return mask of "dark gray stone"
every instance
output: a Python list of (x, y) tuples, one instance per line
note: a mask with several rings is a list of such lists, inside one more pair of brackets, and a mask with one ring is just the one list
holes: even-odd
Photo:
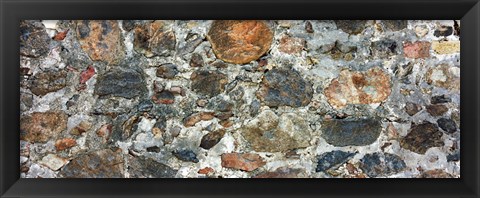
[(198, 163), (199, 161), (196, 156), (196, 155), (193, 151), (189, 150), (177, 150), (172, 152), (175, 157), (183, 161), (187, 161), (191, 162)]
[(109, 149), (102, 150), (95, 151), (75, 158), (66, 165), (61, 169), (59, 174), (63, 177), (70, 178), (120, 178), (124, 177), (123, 172), (123, 167), (124, 163), (121, 151), (117, 151), (115, 152)]
[(175, 170), (168, 166), (162, 163), (160, 163), (149, 158), (144, 159), (142, 158), (135, 158), (131, 156), (129, 158), (129, 164), (128, 171), (130, 175), (130, 178), (172, 178), (176, 176), (177, 170)]
[(371, 47), (372, 53), (373, 55), (381, 58), (385, 58), (389, 56), (396, 55), (397, 53), (397, 51), (396, 50), (398, 45), (397, 44), (395, 40), (389, 39), (383, 39), (385, 40), (381, 40), (372, 42)]
[(318, 159), (316, 170), (316, 172), (323, 172), (327, 170), (345, 163), (346, 162), (356, 154), (354, 153), (346, 152), (338, 150), (337, 150), (329, 152), (325, 153), (324, 153), (317, 157)]
[(202, 137), (200, 147), (205, 149), (209, 149), (216, 145), (223, 137), (225, 133), (225, 130), (216, 130), (218, 131), (211, 132), (207, 134)]
[(401, 147), (412, 151), (420, 154), (424, 154), (429, 148), (434, 147), (440, 147), (444, 145), (442, 138), (443, 133), (439, 131), (437, 126), (434, 123), (425, 122), (421, 124), (412, 124), (410, 131), (400, 142)]
[(435, 35), (433, 36), (440, 37), (445, 37), (451, 35), (452, 35), (453, 31), (453, 27), (449, 26), (441, 26), (441, 27), (435, 30), (433, 34)]
[(345, 32), (349, 34), (358, 34), (362, 32), (365, 28), (366, 22), (368, 21), (364, 20), (335, 20), (336, 25), (338, 29), (340, 29)]
[(137, 107), (138, 111), (144, 112), (148, 112), (149, 111), (153, 108), (153, 104), (151, 100), (145, 100), (141, 102), (140, 102)]
[(40, 21), (26, 20), (22, 20), (20, 23), (20, 55), (24, 56), (33, 57), (39, 57), (45, 54), (49, 51), (49, 45), (52, 39), (48, 35), (46, 31), (45, 26)]
[(382, 20), (380, 23), (382, 26), (384, 30), (393, 31), (398, 31), (407, 28), (408, 22), (407, 20)]
[(114, 96), (121, 97), (129, 99), (145, 94), (147, 90), (143, 75), (138, 71), (134, 69), (130, 68), (117, 67), (107, 72), (106, 73), (97, 77), (97, 82), (95, 86), (94, 93), (102, 97), (105, 96)]
[(433, 96), (431, 99), (431, 104), (434, 104), (447, 103), (451, 102), (451, 98), (448, 98), (444, 95), (436, 95), (438, 96)]
[(405, 162), (398, 156), (393, 154), (387, 153), (374, 153), (372, 154), (367, 154), (359, 161), (361, 162), (360, 167), (363, 171), (365, 173), (370, 177), (386, 176), (401, 172), (401, 171), (405, 170), (406, 166)]
[(330, 144), (336, 146), (362, 146), (371, 144), (376, 141), (380, 134), (382, 128), (379, 120), (371, 118), (366, 119), (340, 119), (324, 120), (322, 124), (322, 137)]
[(437, 123), (441, 129), (448, 133), (453, 133), (457, 131), (457, 127), (455, 122), (451, 119), (447, 118), (441, 118), (437, 120)]
[(175, 77), (175, 76), (178, 72), (177, 66), (173, 64), (169, 63), (167, 63), (159, 66), (156, 72), (157, 77), (165, 78), (167, 79), (171, 79)]
[(202, 95), (207, 96), (213, 96), (217, 95), (221, 93), (225, 90), (225, 86), (228, 82), (227, 76), (226, 75), (222, 73), (217, 71), (197, 70), (197, 71), (193, 72), (191, 76), (192, 84), (191, 83), (191, 88), (196, 92)]

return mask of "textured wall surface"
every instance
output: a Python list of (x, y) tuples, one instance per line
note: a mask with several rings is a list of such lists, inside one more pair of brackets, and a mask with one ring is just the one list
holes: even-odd
[(131, 178), (155, 177), (196, 178), (270, 178), (285, 177), (328, 178), (369, 178), (373, 177), (430, 178), (460, 177), (460, 20), (430, 21), (383, 21), (379, 20), (323, 21), (167, 21), (163, 20), (125, 21), (32, 21), (20, 22), (20, 91), (21, 95), (20, 152), (21, 178), (77, 177), (98, 178), (110, 177)]

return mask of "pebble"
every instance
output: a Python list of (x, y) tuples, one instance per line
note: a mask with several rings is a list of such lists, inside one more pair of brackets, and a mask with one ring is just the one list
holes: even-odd
[(444, 105), (439, 104), (435, 104), (433, 105), (428, 105), (426, 106), (426, 110), (430, 115), (435, 116), (441, 116), (447, 112), (449, 108)]
[(213, 119), (215, 114), (214, 112), (201, 112), (199, 113), (195, 113), (185, 118), (183, 122), (184, 122), (184, 126), (189, 127), (193, 126), (197, 123), (203, 120), (203, 121), (207, 121)]
[(221, 163), (222, 167), (236, 169), (245, 171), (250, 172), (255, 170), (260, 167), (264, 166), (266, 163), (260, 155), (251, 153), (225, 153), (221, 155)]
[(97, 82), (94, 89), (94, 93), (97, 95), (106, 97), (107, 96), (115, 96), (130, 99), (141, 95), (146, 94), (147, 90), (143, 75), (134, 68), (115, 67), (115, 69), (109, 70), (104, 74), (97, 76)]
[(197, 70), (192, 73), (191, 78), (191, 87), (193, 91), (204, 96), (211, 96), (209, 97), (215, 96), (221, 93), (225, 90), (225, 86), (228, 82), (227, 76), (226, 75), (222, 73), (217, 71)]
[(134, 28), (134, 40), (133, 42), (134, 50), (148, 57), (159, 56), (165, 56), (172, 55), (176, 45), (176, 36), (174, 32), (169, 28), (166, 21), (156, 20), (156, 21), (139, 25)]
[(56, 171), (57, 170), (58, 170), (65, 165), (68, 161), (69, 160), (56, 156), (58, 155), (51, 154), (49, 154), (42, 158), (42, 159), (39, 163), (46, 166), (52, 170)]
[(66, 87), (67, 83), (66, 76), (67, 78), (67, 72), (63, 70), (59, 70), (59, 71), (49, 69), (43, 72), (40, 72), (33, 76), (32, 81), (31, 79), (30, 89), (32, 93), (38, 96), (43, 96), (49, 93), (54, 92), (55, 92)]
[(395, 55), (397, 54), (396, 50), (398, 45), (396, 41), (391, 39), (385, 39), (381, 40), (372, 42), (371, 47), (373, 55), (380, 58), (386, 58), (390, 56)]
[(129, 177), (132, 178), (174, 178), (177, 172), (177, 171), (166, 165), (149, 158), (145, 158), (141, 157), (135, 158), (131, 156), (129, 156), (129, 165), (128, 169)]
[(449, 54), (460, 53), (460, 41), (436, 41), (432, 42), (432, 48), (435, 53), (440, 54)]
[(355, 35), (361, 33), (365, 28), (366, 22), (368, 21), (364, 20), (335, 20), (336, 25), (338, 29), (340, 29), (345, 32), (349, 34), (353, 34)]
[(407, 21), (405, 20), (381, 20), (380, 23), (384, 31), (399, 31), (407, 28)]
[(177, 150), (179, 151), (174, 151), (172, 152), (175, 157), (183, 161), (198, 163), (200, 161), (197, 158), (197, 156), (193, 151), (189, 150)]
[(404, 106), (405, 111), (408, 115), (412, 116), (416, 114), (421, 110), (422, 110), (422, 106), (418, 104), (410, 102), (406, 102), (405, 107)]
[(449, 98), (444, 95), (439, 95), (431, 97), (431, 104), (434, 104), (447, 103), (451, 102), (451, 98)]
[(177, 66), (173, 64), (169, 63), (165, 64), (163, 64), (158, 67), (156, 72), (156, 76), (159, 77), (163, 78), (170, 79), (174, 78), (178, 72)]
[(157, 93), (152, 96), (152, 101), (157, 104), (173, 104), (175, 102), (175, 98), (173, 94), (169, 91), (162, 91), (158, 93)]
[(360, 160), (361, 164), (360, 167), (363, 171), (365, 173), (370, 177), (386, 176), (397, 173), (406, 169), (406, 165), (404, 161), (397, 155), (388, 153), (380, 153), (375, 153), (367, 154)]
[(138, 111), (143, 112), (147, 112), (151, 110), (153, 108), (153, 104), (151, 100), (145, 100), (141, 102), (140, 102), (137, 107)]
[(440, 26), (439, 28), (434, 31), (433, 35), (437, 37), (445, 37), (453, 34), (453, 27), (449, 26)]
[(444, 131), (451, 134), (457, 131), (457, 127), (455, 122), (451, 119), (447, 118), (441, 118), (437, 120), (437, 122), (438, 126)]
[(63, 139), (57, 140), (55, 143), (55, 147), (57, 151), (60, 151), (65, 150), (74, 146), (77, 145), (76, 140), (71, 138), (65, 138)]
[(426, 41), (417, 41), (415, 42), (405, 42), (403, 45), (403, 49), (405, 57), (410, 58), (416, 59), (421, 58), (426, 58), (430, 57), (430, 51), (431, 43)]
[(210, 167), (206, 167), (201, 169), (196, 173), (200, 174), (204, 174), (207, 175), (213, 173), (214, 171), (214, 169)]
[(322, 133), (322, 137), (331, 145), (340, 147), (347, 146), (362, 146), (369, 145), (376, 141), (378, 138), (382, 129), (381, 122), (378, 120), (373, 118), (359, 119), (352, 119), (338, 119), (324, 120), (321, 127)]
[(204, 65), (204, 61), (202, 56), (200, 54), (196, 53), (194, 53), (191, 58), (190, 61), (189, 65), (192, 67), (202, 67)]
[(315, 171), (318, 172), (323, 172), (335, 167), (337, 167), (345, 163), (356, 154), (354, 153), (346, 152), (338, 150), (335, 150), (330, 152), (324, 153), (319, 156), (317, 156), (318, 162), (317, 160), (317, 165)]
[(304, 48), (306, 44), (306, 43), (305, 39), (293, 37), (285, 36), (283, 36), (280, 40), (278, 50), (281, 52), (288, 54), (300, 54)]
[(421, 124), (413, 124), (408, 133), (400, 142), (400, 146), (405, 149), (407, 149), (416, 153), (423, 154), (430, 148), (435, 147), (440, 147), (444, 145), (442, 138), (443, 133), (439, 131), (437, 126), (434, 123), (425, 122)]
[(261, 173), (253, 177), (254, 178), (301, 178), (305, 177), (305, 170), (298, 168), (280, 167), (275, 170), (271, 172), (267, 172)]
[(209, 149), (215, 146), (223, 137), (226, 131), (224, 129), (220, 129), (209, 133), (203, 136), (201, 140), (200, 147), (208, 150)]
[(63, 112), (51, 111), (46, 112), (36, 112), (29, 114), (31, 115), (22, 116), (20, 120), (20, 135), (21, 139), (26, 141), (33, 142), (46, 142), (51, 139), (56, 137), (67, 128), (67, 124), (68, 116)]
[(424, 172), (417, 177), (421, 178), (454, 178), (451, 174), (444, 171), (444, 170), (439, 169), (435, 169), (433, 170), (429, 170)]

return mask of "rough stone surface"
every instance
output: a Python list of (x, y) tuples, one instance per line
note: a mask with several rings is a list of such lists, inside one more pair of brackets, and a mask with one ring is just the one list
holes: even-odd
[(156, 72), (156, 74), (158, 77), (170, 79), (174, 78), (175, 76), (178, 72), (177, 66), (173, 64), (164, 64), (159, 66)]
[(20, 54), (23, 56), (34, 57), (38, 57), (46, 54), (49, 50), (49, 46), (51, 39), (48, 35), (46, 31), (45, 27), (42, 23), (38, 21), (29, 20), (27, 21), (20, 21)]
[(189, 150), (178, 150), (173, 152), (173, 155), (180, 160), (190, 162), (198, 163), (200, 161), (197, 158), (197, 156), (193, 151)]
[(432, 42), (432, 48), (435, 53), (440, 54), (448, 54), (459, 53), (460, 51), (460, 41), (434, 41), (436, 42)]
[(39, 96), (43, 96), (51, 92), (54, 92), (64, 88), (67, 84), (66, 79), (67, 74), (66, 72), (62, 70), (58, 71), (53, 70), (50, 70), (43, 72), (33, 76), (31, 84), (30, 89), (34, 94)]
[(457, 126), (455, 122), (451, 119), (445, 118), (441, 118), (437, 120), (437, 122), (438, 126), (443, 130), (448, 133), (453, 133), (457, 131)]
[(135, 158), (131, 156), (129, 156), (129, 165), (128, 169), (129, 177), (132, 178), (174, 178), (177, 172), (177, 171), (166, 165), (149, 158)]
[(439, 147), (444, 145), (442, 139), (442, 132), (439, 131), (437, 126), (433, 123), (425, 122), (425, 123), (413, 125), (412, 126), (409, 132), (400, 142), (401, 147), (420, 154), (424, 154), (429, 148), (434, 147)]
[(301, 178), (305, 177), (305, 175), (304, 170), (300, 169), (291, 168), (285, 167), (279, 167), (281, 168), (277, 168), (275, 171), (269, 172), (265, 172), (257, 175), (252, 178)]
[(229, 168), (237, 169), (250, 172), (266, 164), (262, 157), (261, 158), (258, 154), (246, 153), (225, 153), (221, 155), (222, 164), (221, 162), (222, 167)]
[(217, 71), (198, 70), (194, 72), (193, 72), (190, 79), (191, 79), (192, 83), (191, 87), (193, 91), (206, 96), (214, 96), (219, 94), (224, 91), (226, 85), (228, 81), (226, 75), (222, 73)]
[(166, 21), (156, 20), (156, 21), (138, 26), (134, 28), (134, 40), (133, 44), (136, 51), (143, 54), (147, 57), (152, 57), (158, 55), (163, 56), (167, 56), (172, 54), (176, 44), (176, 39), (175, 32), (171, 30), (168, 26)]
[(335, 22), (338, 29), (340, 29), (345, 32), (349, 34), (358, 34), (362, 32), (365, 28), (366, 22), (368, 21), (364, 20), (336, 20)]
[(26, 141), (33, 142), (45, 142), (53, 138), (57, 137), (60, 133), (66, 129), (67, 125), (67, 120), (68, 118), (66, 114), (61, 112), (48, 111), (50, 112), (35, 112), (27, 116), (22, 117), (20, 121), (20, 135), (21, 139)]
[(146, 88), (143, 75), (139, 72), (131, 68), (126, 68), (118, 67), (109, 71), (102, 75), (98, 76), (96, 85), (95, 86), (95, 91), (94, 93), (100, 96), (114, 96), (121, 97), (129, 99), (142, 95), (146, 90)]
[(66, 139), (61, 139), (56, 141), (55, 143), (55, 147), (57, 151), (61, 151), (72, 147), (76, 145), (76, 140), (71, 138), (64, 138)]
[(261, 21), (249, 20), (239, 21), (241, 20), (222, 20), (218, 21), (214, 21), (208, 32), (207, 37), (211, 44), (216, 57), (230, 63), (241, 64), (248, 63), (259, 58), (269, 50), (272, 43), (273, 33), (265, 22)]
[(124, 177), (123, 169), (124, 161), (121, 152), (117, 151), (115, 152), (109, 149), (100, 150), (91, 152), (87, 154), (80, 156), (74, 159), (64, 167), (60, 170), (60, 174), (64, 177), (69, 178), (120, 178)]
[(405, 42), (403, 45), (403, 50), (406, 58), (413, 58), (415, 59), (420, 58), (428, 58), (430, 55), (430, 48), (431, 44), (430, 42), (422, 41), (418, 41), (414, 42)]
[(367, 154), (360, 160), (361, 164), (360, 168), (370, 177), (384, 176), (392, 174), (397, 173), (404, 170), (406, 166), (405, 162), (398, 156), (394, 154), (386, 153), (374, 153), (372, 154)]
[(342, 119), (324, 120), (322, 123), (322, 137), (330, 144), (336, 146), (362, 146), (371, 144), (376, 141), (380, 134), (381, 130), (381, 124), (379, 120), (372, 118), (366, 119)]
[(225, 133), (225, 130), (216, 130), (218, 131), (211, 132), (207, 134), (202, 137), (200, 147), (201, 147), (205, 149), (209, 149), (215, 146), (223, 137)]
[(429, 114), (433, 116), (441, 116), (447, 112), (448, 110), (448, 108), (444, 105), (438, 104), (434, 104), (436, 105), (430, 105), (426, 106), (426, 109)]
[(405, 111), (408, 115), (412, 116), (419, 112), (421, 109), (422, 111), (422, 107), (421, 105), (410, 102), (407, 102), (405, 105)]
[(281, 52), (289, 54), (299, 54), (303, 50), (306, 43), (304, 39), (300, 38), (297, 38), (285, 36), (280, 39), (279, 48), (278, 48)]
[(329, 152), (325, 153), (324, 153), (317, 157), (318, 159), (316, 170), (316, 172), (322, 172), (327, 170), (336, 166), (338, 166), (346, 162), (356, 154), (337, 150)]

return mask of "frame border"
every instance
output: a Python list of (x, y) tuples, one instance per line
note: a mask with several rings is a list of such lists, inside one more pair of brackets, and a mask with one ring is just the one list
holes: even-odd
[[(237, 0), (138, 0), (0, 0), (0, 182), (0, 197), (161, 197), (226, 197), (306, 197), (310, 196), (349, 197), (479, 197), (480, 193), (479, 123), (480, 83), (480, 8), (480, 0), (392, 0), (388, 1), (374, 0)], [(461, 126), (462, 130), (461, 149), (461, 179), (369, 179), (365, 180), (345, 179), (260, 179), (256, 180), (238, 179), (102, 179), (20, 179), (19, 168), (19, 125), (19, 62), (19, 20), (24, 19), (81, 19), (79, 18), (100, 19), (223, 19), (452, 19), (461, 19), (462, 31), (461, 44)]]

